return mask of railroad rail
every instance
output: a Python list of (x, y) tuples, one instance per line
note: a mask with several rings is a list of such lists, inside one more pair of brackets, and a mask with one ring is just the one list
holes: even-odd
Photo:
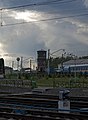
[[(52, 95), (36, 94), (28, 94), (24, 95), (12, 95), (0, 96), (0, 117), (4, 117), (11, 118), (11, 117), (17, 119), (17, 118), (27, 120), (31, 119), (34, 120), (62, 120), (63, 117), (63, 120), (66, 118), (74, 119), (75, 118), (79, 120), (88, 120), (88, 97), (73, 97), (69, 98), (71, 107), (71, 109), (66, 111), (58, 109), (58, 105), (59, 97), (57, 96)], [(65, 112), (67, 113), (64, 113)]]
[(9, 113), (5, 112), (7, 113), (3, 112), (0, 112), (0, 117), (9, 118), (18, 119), (16, 120), (20, 119), (25, 120), (30, 120), (28, 119), (32, 120), (30, 119), (34, 120), (38, 120), (36, 119), (41, 120), (39, 119), (44, 120), (65, 120), (63, 119), (67, 120), (65, 119), (68, 118), (74, 120), (76, 119), (81, 120), (88, 120), (88, 115), (81, 114), (69, 113), (64, 113), (51, 111), (42, 110), (44, 111), (40, 110), (29, 110), (30, 113), (25, 115), (13, 113)]
[[(48, 99), (52, 100), (51, 99), (55, 100), (59, 100), (59, 95), (45, 94), (41, 94), (31, 93), (32, 92), (28, 93), (15, 94), (11, 95), (13, 94), (5, 95), (3, 96), (13, 97), (26, 98), (37, 98)], [(74, 96), (69, 96), (68, 100), (69, 98), (69, 100), (80, 101), (88, 101), (88, 96), (86, 96), (84, 97), (85, 96), (81, 97), (83, 96), (78, 97), (80, 96), (72, 97)]]
[[(47, 106), (45, 107), (57, 108), (58, 107), (58, 103), (59, 99), (55, 100), (57, 99), (53, 99), (47, 98), (48, 99), (45, 98), (41, 98), (43, 97), (39, 98), (38, 99), (35, 95), (35, 98), (30, 98), (16, 97), (18, 96), (14, 97), (16, 96), (12, 97), (14, 96), (9, 97), (11, 96), (6, 96), (4, 97), (0, 96), (0, 103), (4, 102), (5, 103), (9, 103), (20, 104), (31, 105), (44, 107)], [(74, 97), (75, 98), (70, 98), (70, 101), (71, 107), (78, 108), (88, 108), (88, 103), (87, 98), (79, 97), (78, 98)]]

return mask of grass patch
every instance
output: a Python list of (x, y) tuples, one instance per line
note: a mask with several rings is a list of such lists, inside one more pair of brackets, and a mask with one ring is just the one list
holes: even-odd
[(56, 76), (52, 77), (47, 77), (43, 76), (45, 77), (39, 77), (41, 78), (35, 77), (34, 76), (32, 77), (28, 80), (23, 80), (19, 79), (19, 80), (14, 79), (16, 80), (11, 79), (3, 80), (5, 79), (0, 80), (0, 85), (8, 85), (19, 86), (23, 86), (23, 87), (27, 86), (25, 87), (30, 86), (28, 87), (33, 86), (33, 87), (37, 86), (38, 88), (38, 86), (43, 87), (58, 87), (73, 88), (78, 88), (82, 87), (83, 88), (87, 88), (88, 86), (88, 78), (86, 77), (87, 78), (83, 77), (78, 78), (63, 76), (65, 77), (54, 77)]

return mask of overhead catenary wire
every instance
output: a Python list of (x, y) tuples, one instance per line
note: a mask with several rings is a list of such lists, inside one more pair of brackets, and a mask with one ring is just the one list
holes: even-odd
[[(32, 4), (30, 4), (30, 6), (29, 6), (29, 4), (28, 5), (16, 6), (15, 7), (9, 7), (9, 8), (1, 8), (0, 10), (1, 10), (2, 14), (4, 14), (5, 13), (5, 17), (4, 17), (4, 15), (3, 15), (3, 18), (12, 18), (12, 17), (6, 17), (6, 13), (12, 12), (11, 11), (9, 11), (9, 9), (15, 9), (15, 10), (18, 10), (20, 8), (21, 9), (22, 6), (23, 11), (25, 11), (25, 7), (28, 6), (30, 7)], [(68, 1), (64, 1), (64, 0), (54, 0), (54, 1), (48, 2), (48, 4), (45, 2), (44, 4), (43, 3), (42, 4), (38, 4), (38, 5), (49, 5), (50, 3), (56, 3), (57, 4), (58, 1), (59, 1), (59, 3), (62, 3), (61, 1), (64, 1), (63, 3), (74, 2), (79, 0), (68, 0)], [(62, 9), (66, 11), (72, 11), (71, 9)], [(51, 13), (56, 13), (57, 11), (54, 12), (51, 12)], [(75, 9), (72, 10), (75, 11)], [(29, 9), (27, 8), (27, 10)], [(4, 11), (6, 9), (6, 11)], [(15, 8), (18, 8), (18, 9)], [(37, 5), (37, 4), (36, 4)], [(60, 4), (61, 5), (61, 4)], [(60, 10), (59, 10), (60, 11)], [(3, 12), (2, 12), (3, 11)], [(48, 12), (47, 12), (48, 13)], [(50, 13), (50, 12), (49, 12)]]
[[(59, 3), (59, 4), (71, 2), (77, 1), (79, 0), (54, 0), (50, 1), (44, 2), (33, 3), (24, 5), (20, 5), (11, 7), (5, 7), (0, 9), (1, 11), (1, 26), (4, 26), (2, 24), (2, 20), (5, 18), (12, 18), (10, 17), (2, 17), (2, 14), (4, 14), (5, 11), (6, 12), (8, 10), (13, 9), (17, 10), (15, 9), (19, 8), (23, 8), (27, 7), (36, 6), (46, 5), (55, 4)], [(6, 11), (3, 10), (5, 10), (6, 8)], [(8, 11), (8, 12), (9, 12), (10, 11)], [(3, 12), (2, 12), (2, 11), (3, 11)]]
[(9, 10), (10, 9), (14, 9), (26, 7), (37, 6), (47, 5), (56, 3), (56, 5), (58, 1), (59, 4), (71, 2), (77, 1), (79, 0), (66, 0), (68, 1), (64, 0), (66, 1), (62, 0), (53, 0), (55, 1), (43, 2), (33, 3), (22, 5), (15, 6), (11, 7), (4, 7), (0, 9), (1, 10), (5, 10), (5, 9)]
[[(21, 22), (11, 23), (3, 25), (2, 22), (2, 18), (1, 21), (1, 26), (8, 26), (12, 25), (23, 24), (35, 22), (49, 21), (50, 21), (58, 19), (58, 20), (61, 19), (72, 17), (74, 17), (87, 16), (88, 14), (86, 13), (81, 14), (71, 15), (60, 17), (56, 17), (44, 19), (33, 21), (29, 22), (31, 21), (25, 22), (27, 21)], [(39, 5), (47, 5), (51, 3), (57, 3), (57, 2), (61, 3), (65, 3), (69, 2), (80, 1), (78, 0), (66, 0), (68, 1), (64, 0), (66, 1), (62, 0), (52, 0), (54, 1), (44, 2), (36, 3), (35, 5), (35, 3), (24, 5), (17, 6), (6, 8), (2, 8), (1, 11), (5, 9), (14, 9), (23, 7), (24, 9), (24, 7), (36, 5), (36, 6)]]
[(15, 23), (2, 25), (3, 26), (8, 26), (17, 25), (30, 23), (34, 22), (34, 23), (38, 22), (36, 23), (40, 22), (44, 22), (56, 20), (59, 20), (67, 18), (73, 18), (77, 17), (88, 16), (88, 13), (84, 13), (84, 14), (71, 15), (67, 16), (59, 17), (50, 18), (38, 20), (34, 21), (24, 22)]
[[(84, 12), (88, 12), (88, 9), (60, 9), (56, 10), (47, 12), (47, 15), (53, 14), (57, 14), (56, 15), (60, 12), (64, 12), (65, 10), (65, 13), (71, 11), (69, 12), (73, 12), (77, 14), (77, 13), (81, 12), (81, 14), (86, 13)], [(13, 17), (6, 17), (6, 13), (4, 17), (4, 15), (3, 13), (3, 20), (4, 18), (8, 19)], [(2, 10), (1, 13), (2, 15)], [(46, 12), (41, 12), (44, 13)], [(74, 13), (74, 15), (75, 15), (75, 14)]]

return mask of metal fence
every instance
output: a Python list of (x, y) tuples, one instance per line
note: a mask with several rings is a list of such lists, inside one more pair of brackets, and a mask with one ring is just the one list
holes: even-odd
[(2, 79), (4, 80), (0, 80), (0, 86), (5, 86), (18, 87), (27, 87), (25, 88), (30, 87), (32, 86), (32, 81), (28, 80), (14, 80)]
[(49, 87), (58, 88), (56, 87), (61, 88), (88, 88), (88, 81), (82, 80), (84, 81), (80, 81), (76, 80), (78, 81), (73, 80), (63, 81), (56, 81), (58, 82), (54, 81), (52, 81), (54, 82), (50, 84), (48, 83), (44, 84), (40, 83), (36, 83), (36, 81), (32, 80), (22, 80), (18, 79), (20, 80), (12, 79), (14, 80), (7, 79), (4, 79), (0, 80), (0, 86), (5, 86), (16, 87), (29, 88), (30, 87), (31, 88), (35, 88), (39, 86), (44, 87)]
[(58, 82), (60, 83), (56, 83), (54, 86), (54, 87), (58, 87), (69, 88), (88, 88), (88, 83), (86, 82), (70, 82), (69, 83), (67, 82), (62, 83), (64, 82)]

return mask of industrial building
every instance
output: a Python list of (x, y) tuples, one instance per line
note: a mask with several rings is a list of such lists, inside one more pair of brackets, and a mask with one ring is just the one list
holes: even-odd
[(88, 72), (88, 59), (73, 59), (75, 60), (70, 60), (66, 62), (63, 63), (63, 68), (60, 69), (61, 71), (66, 72), (72, 72), (70, 73), (77, 72), (82, 72), (83, 73)]
[(37, 68), (38, 72), (45, 72), (46, 70), (46, 62), (47, 56), (46, 58), (47, 54), (47, 51), (43, 50), (39, 50), (38, 52), (37, 50)]

